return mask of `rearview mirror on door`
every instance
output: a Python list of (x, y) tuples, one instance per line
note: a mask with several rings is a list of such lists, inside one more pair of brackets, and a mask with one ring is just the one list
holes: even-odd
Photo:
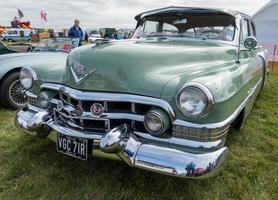
[(251, 36), (247, 37), (244, 41), (244, 47), (249, 50), (254, 50), (256, 48), (257, 44), (257, 40), (254, 36)]

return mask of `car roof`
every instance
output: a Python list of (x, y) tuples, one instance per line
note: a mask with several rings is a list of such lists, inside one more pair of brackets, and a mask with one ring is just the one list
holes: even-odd
[(136, 20), (139, 21), (144, 18), (148, 16), (163, 14), (168, 14), (177, 12), (182, 13), (203, 13), (220, 14), (224, 14), (236, 17), (237, 15), (242, 14), (244, 14), (237, 11), (225, 9), (211, 8), (190, 7), (181, 7), (169, 6), (171, 7), (167, 7), (153, 10), (141, 13), (136, 16), (135, 17)]

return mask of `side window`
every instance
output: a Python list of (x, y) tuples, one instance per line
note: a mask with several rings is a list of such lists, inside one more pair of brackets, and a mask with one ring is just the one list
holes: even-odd
[(170, 32), (168, 33), (178, 33), (178, 31), (177, 27), (174, 26), (170, 24), (164, 23), (163, 24), (162, 31), (166, 32), (166, 33)]
[(250, 37), (249, 23), (250, 22), (246, 19), (243, 19), (242, 22), (242, 26), (241, 37), (241, 41), (244, 41), (249, 35)]
[(256, 38), (256, 33), (255, 26), (253, 22), (251, 22), (251, 30), (250, 28), (251, 34), (250, 32), (251, 36), (255, 36)]
[(20, 37), (24, 37), (24, 31), (20, 31)]
[(144, 29), (144, 33), (147, 34), (156, 33), (158, 31), (159, 23), (154, 21), (146, 21)]
[(16, 35), (18, 33), (15, 31), (9, 31), (8, 34), (11, 35)]
[(195, 32), (193, 28), (189, 28), (191, 29), (187, 29), (184, 33), (191, 36), (195, 36)]

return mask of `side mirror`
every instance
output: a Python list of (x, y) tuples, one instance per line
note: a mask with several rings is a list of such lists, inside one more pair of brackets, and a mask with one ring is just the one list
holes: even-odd
[(257, 44), (257, 40), (254, 36), (251, 36), (247, 37), (244, 41), (244, 47), (249, 50), (254, 50), (256, 48)]

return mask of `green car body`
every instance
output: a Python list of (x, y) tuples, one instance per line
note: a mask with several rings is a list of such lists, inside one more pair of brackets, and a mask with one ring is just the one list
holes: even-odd
[[(28, 64), (28, 69), (35, 73), (34, 85), (27, 93), (30, 102), (27, 107), (18, 112), (16, 119), (16, 125), (27, 132), (42, 138), (49, 137), (58, 143), (68, 136), (72, 139), (66, 142), (86, 140), (84, 141), (92, 144), (92, 149), (87, 150), (88, 155), (119, 158), (132, 166), (179, 177), (192, 178), (208, 178), (222, 170), (227, 160), (228, 150), (224, 145), (229, 128), (241, 128), (257, 96), (265, 83), (267, 62), (265, 50), (259, 47), (247, 49), (240, 40), (242, 20), (246, 20), (250, 28), (254, 25), (248, 16), (241, 13), (221, 10), (171, 7), (139, 14), (136, 18), (138, 22), (137, 29), (149, 18), (161, 17), (177, 14), (191, 14), (199, 16), (221, 15), (231, 18), (237, 27), (233, 41), (217, 41), (203, 38), (169, 39), (160, 36), (130, 39), (125, 41), (101, 42), (97, 44), (84, 46), (70, 52), (65, 65), (64, 58), (37, 62)], [(207, 99), (206, 112), (199, 116), (192, 116), (184, 112), (179, 103), (179, 96), (185, 88), (198, 88), (205, 94)], [(151, 132), (146, 121), (150, 117), (149, 112), (160, 118), (163, 125), (160, 133)], [(95, 129), (96, 124), (103, 121), (109, 124), (109, 128), (102, 133), (91, 132), (87, 130), (86, 120), (92, 120), (91, 126)], [(70, 153), (65, 149), (61, 152), (76, 157), (76, 152)], [(249, 38), (253, 43), (255, 32)]]

